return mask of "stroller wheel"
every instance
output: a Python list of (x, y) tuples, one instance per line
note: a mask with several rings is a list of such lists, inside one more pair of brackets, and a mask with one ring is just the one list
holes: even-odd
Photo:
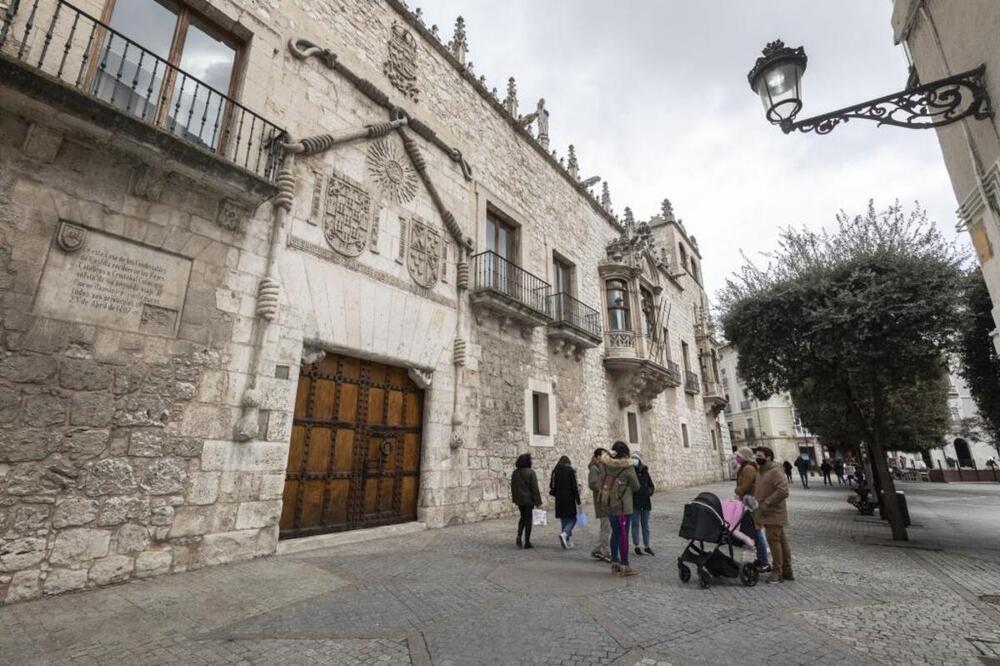
[(752, 587), (756, 585), (759, 579), (759, 572), (755, 563), (744, 563), (740, 572), (740, 579), (743, 585), (747, 587)]
[(710, 585), (710, 575), (707, 571), (703, 570), (699, 570), (699, 584), (702, 589), (707, 589)]
[(678, 566), (679, 577), (682, 582), (686, 583), (690, 581), (691, 577), (691, 571), (689, 567), (682, 563), (679, 563)]

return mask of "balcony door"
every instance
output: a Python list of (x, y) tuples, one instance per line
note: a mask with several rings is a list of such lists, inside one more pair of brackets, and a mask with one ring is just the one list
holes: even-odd
[(581, 320), (581, 315), (574, 299), (574, 266), (559, 257), (553, 256), (553, 280), (554, 304), (552, 316), (558, 321), (567, 321), (579, 326), (584, 324)]
[(486, 248), (489, 253), (485, 258), (486, 278), (490, 287), (524, 301), (524, 295), (520, 293), (517, 276), (519, 272), (515, 270), (518, 228), (488, 211), (487, 215), (486, 238)]
[(227, 97), (233, 98), (242, 50), (238, 40), (182, 4), (169, 0), (110, 0), (104, 19), (112, 29), (102, 31), (92, 62), (91, 89), (97, 97), (129, 113), (151, 122), (188, 141), (215, 150), (225, 146), (224, 139), (230, 131)]

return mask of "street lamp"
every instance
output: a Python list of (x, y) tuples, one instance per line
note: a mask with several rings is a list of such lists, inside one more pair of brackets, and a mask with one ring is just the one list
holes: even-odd
[(909, 87), (903, 91), (799, 121), (794, 120), (802, 107), (801, 79), (806, 67), (807, 59), (803, 47), (789, 48), (780, 39), (767, 44), (748, 75), (748, 81), (752, 90), (761, 98), (768, 121), (779, 126), (785, 134), (795, 131), (827, 134), (840, 124), (854, 118), (873, 120), (877, 123), (915, 129), (922, 129), (944, 126), (970, 116), (981, 120), (992, 116), (991, 104), (984, 80), (985, 64), (963, 73), (925, 84)]

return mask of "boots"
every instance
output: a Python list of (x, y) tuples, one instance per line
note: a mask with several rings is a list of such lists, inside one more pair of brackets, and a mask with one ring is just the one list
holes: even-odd
[(629, 577), (636, 576), (640, 573), (630, 567), (630, 566), (626, 565), (621, 568), (619, 576), (620, 575), (623, 577)]
[(794, 581), (795, 579), (791, 567), (785, 567), (782, 573), (782, 578), (787, 581)]

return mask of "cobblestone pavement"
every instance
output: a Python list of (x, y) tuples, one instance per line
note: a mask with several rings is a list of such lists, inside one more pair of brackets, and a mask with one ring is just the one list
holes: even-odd
[[(512, 519), (429, 531), (170, 576), (0, 608), (0, 664), (411, 664), (628, 664), (981, 664), (1000, 656), (1000, 484), (909, 484), (904, 484), (914, 525), (908, 544), (894, 544), (883, 521), (859, 516), (845, 501), (847, 490), (793, 488), (789, 533), (797, 581), (747, 588), (734, 581), (719, 581), (706, 590), (678, 581), (676, 558), (684, 544), (676, 537), (683, 503), (702, 489), (670, 490), (654, 496), (653, 538), (656, 556), (633, 557), (641, 576), (622, 580), (588, 557), (594, 530), (577, 530), (578, 550), (562, 551), (554, 527), (536, 528), (534, 552), (514, 547)], [(732, 484), (707, 488), (725, 497)]]

